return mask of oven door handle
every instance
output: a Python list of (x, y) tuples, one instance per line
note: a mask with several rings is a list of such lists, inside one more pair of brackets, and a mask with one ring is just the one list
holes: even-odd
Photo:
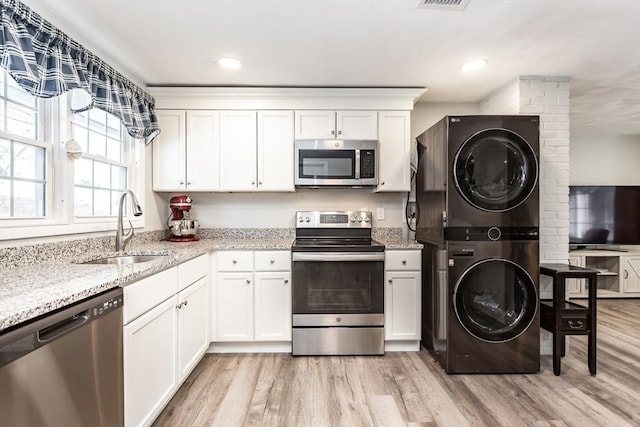
[(292, 252), (292, 261), (331, 262), (367, 261), (384, 261), (384, 252)]

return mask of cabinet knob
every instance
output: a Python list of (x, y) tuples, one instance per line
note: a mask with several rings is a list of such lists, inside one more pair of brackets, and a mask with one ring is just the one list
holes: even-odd
[(335, 135), (335, 131), (333, 130), (331, 130), (330, 134), (333, 135)]
[(237, 260), (232, 260), (232, 262), (234, 265), (237, 264)]
[(253, 181), (252, 180), (251, 185), (255, 185), (255, 181)]
[(187, 185), (191, 185), (191, 182), (189, 181), (186, 182)]
[(406, 260), (402, 260), (402, 264), (405, 265), (407, 264), (407, 261)]
[(380, 184), (381, 186), (385, 185), (385, 183), (383, 180)]
[(188, 300), (186, 300), (183, 302), (183, 303), (185, 307), (188, 303)]
[(270, 262), (270, 264), (274, 264), (275, 262), (275, 260), (271, 259)]
[(342, 133), (342, 131), (340, 130), (338, 130), (338, 135), (341, 135)]
[(288, 284), (289, 280), (287, 279), (285, 279), (284, 282), (286, 284)]
[(180, 185), (184, 185), (184, 181), (182, 180), (180, 180), (179, 183)]
[(260, 181), (259, 180), (258, 185), (262, 185), (262, 182)]
[(248, 278), (246, 281), (247, 284), (250, 284), (251, 282)]
[(392, 279), (388, 279), (388, 283), (391, 284), (392, 284), (393, 280), (392, 282)]

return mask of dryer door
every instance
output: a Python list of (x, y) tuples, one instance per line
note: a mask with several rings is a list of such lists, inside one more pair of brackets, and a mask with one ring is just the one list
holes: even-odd
[(464, 272), (456, 283), (454, 289), (453, 301), (455, 314), (462, 325), (470, 334), (479, 339), (490, 342), (503, 342), (511, 340), (517, 337), (527, 329), (535, 319), (538, 303), (538, 297), (536, 287), (531, 277), (522, 267), (510, 261), (502, 259), (485, 259), (474, 264)]
[(504, 129), (488, 129), (477, 133), (463, 143), (454, 158), (453, 171), (455, 186), (465, 200), (472, 205), (479, 209), (492, 212), (502, 212), (515, 208), (525, 201), (534, 189), (538, 178), (538, 166), (535, 153), (529, 144), (521, 137), (515, 133)]

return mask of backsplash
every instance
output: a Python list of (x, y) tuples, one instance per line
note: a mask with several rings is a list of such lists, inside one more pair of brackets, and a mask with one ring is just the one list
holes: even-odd
[[(5, 269), (51, 261), (60, 260), (85, 256), (91, 252), (114, 252), (115, 238), (111, 236), (104, 236), (69, 240), (14, 247), (0, 248), (0, 268)], [(295, 236), (295, 228), (201, 228), (198, 233), (200, 239), (282, 239), (291, 238), (292, 243)], [(146, 243), (155, 242), (167, 239), (168, 229), (136, 233), (128, 246), (140, 247)], [(373, 238), (386, 239), (400, 239), (402, 235), (402, 228), (373, 228), (372, 233)]]

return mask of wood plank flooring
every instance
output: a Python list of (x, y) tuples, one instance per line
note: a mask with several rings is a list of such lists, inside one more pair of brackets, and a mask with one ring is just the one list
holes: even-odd
[(586, 336), (571, 337), (569, 353), (562, 361), (562, 376), (554, 377), (551, 356), (543, 356), (541, 373), (532, 375), (447, 375), (427, 352), (388, 353), (383, 357), (294, 357), (282, 354), (232, 355), (206, 355), (155, 422), (154, 426), (482, 426), (608, 426), (640, 426), (640, 299), (598, 300), (598, 372), (596, 377), (589, 376), (586, 360)]

